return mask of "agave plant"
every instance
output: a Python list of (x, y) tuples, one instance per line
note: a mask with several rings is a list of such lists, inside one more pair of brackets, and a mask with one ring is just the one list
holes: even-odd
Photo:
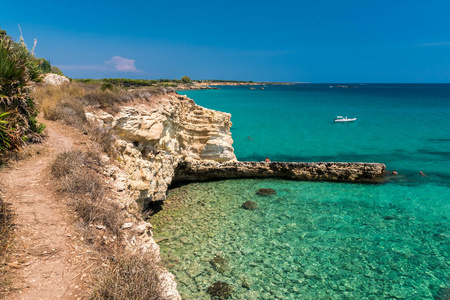
[(10, 131), (8, 130), (8, 126), (6, 126), (10, 123), (5, 119), (11, 114), (8, 112), (4, 112), (0, 114), (0, 152), (4, 152), (6, 149), (10, 148), (11, 142)]
[(38, 66), (39, 63), (29, 51), (23, 41), (20, 43), (15, 43), (5, 32), (0, 29), (0, 113), (0, 126), (4, 126), (0, 130), (0, 152), (9, 149), (21, 148), (20, 147), (24, 140), (39, 141), (39, 133), (43, 130), (43, 126), (38, 124), (35, 118), (37, 114), (33, 101), (29, 95), (28, 91), (28, 87), (32, 81), (39, 81), (41, 75)]

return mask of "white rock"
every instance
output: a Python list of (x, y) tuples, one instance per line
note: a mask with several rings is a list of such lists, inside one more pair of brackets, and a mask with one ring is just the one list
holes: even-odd
[(134, 224), (130, 222), (128, 223), (124, 223), (121, 228), (124, 229), (130, 229), (133, 225)]
[(67, 77), (51, 73), (49, 73), (44, 76), (43, 81), (45, 84), (54, 85), (61, 85), (61, 84), (70, 82), (70, 81)]

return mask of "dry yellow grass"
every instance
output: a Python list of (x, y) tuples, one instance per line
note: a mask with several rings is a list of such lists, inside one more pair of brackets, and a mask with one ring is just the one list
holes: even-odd
[(80, 84), (70, 83), (72, 84), (65, 84), (58, 86), (44, 85), (36, 87), (36, 88), (32, 94), (32, 96), (42, 112), (44, 113), (44, 117), (51, 120), (54, 113), (57, 108), (63, 101), (67, 102), (71, 99), (84, 97), (86, 93), (86, 89)]

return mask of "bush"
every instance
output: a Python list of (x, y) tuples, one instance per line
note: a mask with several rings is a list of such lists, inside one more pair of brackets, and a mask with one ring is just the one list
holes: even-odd
[(55, 66), (51, 66), (51, 73), (58, 74), (56, 75), (64, 76), (63, 72), (57, 67)]
[(101, 146), (102, 150), (110, 156), (116, 156), (116, 148), (115, 146), (116, 138), (111, 128), (105, 127), (96, 126), (92, 126), (86, 125), (84, 130), (90, 134), (90, 139), (96, 142)]
[(94, 287), (94, 291), (90, 298), (94, 300), (106, 299), (110, 300), (135, 299), (157, 300), (162, 298), (162, 286), (159, 277), (161, 269), (156, 260), (146, 256), (136, 255), (129, 256), (121, 255), (119, 258), (112, 262), (110, 267), (106, 268), (99, 274), (98, 281)]
[(0, 29), (0, 114), (7, 113), (7, 118), (2, 118), (2, 127), (1, 143), (0, 156), (7, 150), (15, 150), (20, 148), (24, 143), (24, 141), (32, 141), (37, 142), (41, 141), (40, 134), (44, 127), (36, 122), (37, 112), (33, 100), (28, 94), (30, 82), (36, 82), (41, 80), (41, 72), (38, 65), (38, 61), (27, 49), (23, 41), (16, 43), (7, 35), (5, 31)]
[(181, 79), (181, 81), (182, 83), (187, 84), (192, 82), (190, 77), (186, 76), (183, 76)]
[(92, 92), (86, 94), (82, 99), (83, 103), (87, 106), (88, 105), (96, 107), (101, 109), (109, 113), (115, 114), (119, 111), (122, 104), (132, 100), (131, 94), (125, 91), (112, 91), (108, 89), (102, 90), (96, 90)]

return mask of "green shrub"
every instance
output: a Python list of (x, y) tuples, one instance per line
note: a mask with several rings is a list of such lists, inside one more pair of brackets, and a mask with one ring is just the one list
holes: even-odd
[(182, 83), (187, 84), (192, 82), (190, 77), (186, 76), (183, 76), (181, 79), (181, 81)]
[(0, 112), (8, 112), (8, 116), (2, 119), (2, 124), (3, 128), (1, 138), (4, 151), (9, 150), (14, 150), (20, 148), (25, 140), (37, 142), (41, 140), (40, 134), (45, 126), (36, 123), (37, 112), (33, 100), (28, 93), (28, 87), (31, 82), (37, 82), (41, 80), (41, 74), (38, 61), (28, 50), (23, 42), (17, 44), (7, 35), (5, 31), (1, 30), (0, 39)]
[(63, 72), (57, 67), (55, 66), (51, 66), (51, 73), (58, 74), (56, 75), (64, 76)]

